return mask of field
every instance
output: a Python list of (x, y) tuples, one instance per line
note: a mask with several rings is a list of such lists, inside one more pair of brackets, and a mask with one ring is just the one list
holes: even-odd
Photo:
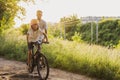
[[(105, 47), (103, 47), (96, 45), (91, 45), (84, 43), (79, 43), (77, 42), (64, 40), (58, 39), (53, 38), (53, 39), (48, 40), (50, 41), (50, 44), (43, 44), (42, 46), (42, 50), (45, 54), (48, 59), (49, 63), (51, 67), (57, 68), (75, 73), (88, 75), (88, 76), (100, 78), (104, 80), (120, 80), (120, 60), (119, 49), (109, 49)], [(0, 56), (7, 57), (5, 58), (12, 59), (22, 61), (26, 61), (27, 53), (27, 45), (26, 41), (25, 36), (23, 36), (16, 38), (17, 34), (16, 36), (11, 35), (12, 37), (10, 38), (7, 37), (3, 39), (4, 38), (1, 38), (0, 49)]]

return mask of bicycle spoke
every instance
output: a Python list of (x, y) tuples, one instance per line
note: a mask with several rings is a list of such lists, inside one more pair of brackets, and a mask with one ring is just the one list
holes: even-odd
[(47, 78), (49, 73), (49, 69), (47, 61), (45, 57), (45, 56), (42, 55), (42, 58), (39, 59), (38, 72), (38, 73), (42, 78), (43, 79), (47, 80), (45, 79)]

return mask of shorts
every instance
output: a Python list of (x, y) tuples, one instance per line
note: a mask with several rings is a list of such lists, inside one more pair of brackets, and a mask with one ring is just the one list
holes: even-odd
[(34, 43), (30, 42), (28, 44), (28, 50), (32, 50), (33, 46), (33, 44)]
[[(28, 50), (32, 50), (33, 49), (33, 45), (36, 45), (34, 44), (36, 43), (30, 42), (28, 44)], [(38, 49), (40, 49), (40, 45), (38, 45)]]

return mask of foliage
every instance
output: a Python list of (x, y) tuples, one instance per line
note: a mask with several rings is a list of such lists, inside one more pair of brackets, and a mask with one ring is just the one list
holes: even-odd
[(63, 28), (62, 28), (64, 31), (65, 38), (69, 40), (72, 40), (72, 36), (73, 36), (77, 29), (77, 23), (78, 25), (80, 23), (80, 19), (77, 19), (79, 18), (75, 15), (71, 15), (73, 16), (65, 17), (61, 18), (60, 20), (60, 24), (61, 24)]
[(118, 49), (120, 49), (120, 39), (119, 41), (115, 48)]
[(120, 35), (120, 20), (107, 20), (103, 22), (100, 22), (99, 25), (99, 44), (106, 46), (111, 45), (117, 45), (119, 43), (120, 37), (120, 36), (117, 35)]
[(76, 42), (83, 42), (82, 38), (81, 40), (81, 35), (79, 33), (75, 32), (74, 36), (72, 36), (72, 40)]
[(0, 29), (1, 33), (4, 29), (7, 29), (13, 26), (14, 24), (14, 18), (16, 15), (18, 10), (19, 12), (20, 8), (22, 11), (23, 8), (17, 5), (18, 1), (12, 0), (0, 0)]
[[(94, 45), (90, 45), (83, 43), (72, 42), (70, 41), (65, 40), (65, 41), (58, 39), (50, 39), (50, 44), (46, 45), (43, 44), (42, 48), (42, 52), (44, 52), (48, 60), (50, 65), (53, 67), (65, 70), (76, 73), (81, 74), (85, 74), (89, 76), (92, 76), (100, 78), (107, 80), (119, 80), (120, 78), (120, 61), (119, 50), (112, 50), (102, 47)], [(12, 59), (18, 60), (25, 61), (27, 57), (27, 46), (25, 36), (21, 36), (17, 30), (12, 29), (8, 31), (7, 31), (5, 36), (1, 37), (0, 40), (3, 43), (0, 43), (0, 56), (3, 56), (7, 58)], [(77, 32), (76, 35), (78, 35)]]
[(28, 31), (29, 27), (29, 24), (22, 24), (19, 29), (22, 33), (24, 35), (26, 35)]
[(91, 28), (93, 28), (93, 36), (92, 43), (95, 43), (96, 41), (96, 25), (93, 21), (92, 23), (88, 22), (90, 23), (86, 23), (78, 26), (78, 29), (77, 29), (80, 34), (81, 34), (81, 38), (82, 40), (87, 42), (90, 43), (91, 43)]
[(26, 37), (19, 34), (21, 33), (17, 30), (13, 29), (10, 29), (8, 30), (1, 36), (0, 37), (0, 43), (1, 41), (0, 46), (0, 56), (5, 57), (9, 59), (19, 60), (24, 61), (26, 60), (27, 52), (27, 48), (26, 39), (25, 41)]
[(56, 39), (52, 39), (54, 40), (51, 40), (49, 45), (43, 45), (42, 49), (46, 56), (47, 56), (49, 63), (52, 67), (58, 68), (69, 71), (81, 74), (86, 74), (86, 75), (95, 77), (100, 78), (104, 80), (118, 80), (120, 79), (119, 75), (120, 77), (119, 69), (120, 71), (120, 66), (119, 62), (120, 60), (119, 50), (115, 50), (107, 49), (107, 48), (94, 45), (90, 45), (83, 43), (79, 43), (67, 41), (60, 40)]
[(59, 24), (57, 23), (48, 23), (48, 36), (49, 34), (52, 35), (54, 37), (59, 37), (60, 38), (63, 34), (61, 30), (62, 30)]
[[(97, 44), (99, 44), (105, 46), (114, 47), (114, 45), (117, 45), (120, 39), (120, 36), (117, 35), (120, 35), (120, 20), (108, 19), (106, 20), (104, 19), (98, 23), (98, 40)], [(92, 31), (93, 35), (92, 43), (96, 43), (96, 23), (92, 23), (94, 22), (90, 23), (86, 23), (79, 26), (78, 27), (78, 31), (81, 35), (82, 39), (83, 40), (87, 42), (91, 42), (91, 23), (93, 27), (93, 33)]]
[(34, 0), (0, 0), (0, 33), (3, 33), (1, 32), (11, 27), (14, 27), (12, 26), (16, 23), (14, 23), (14, 19), (17, 15), (17, 13), (19, 13), (23, 15), (25, 15), (25, 8), (24, 10), (23, 6), (19, 6), (18, 3), (21, 1), (26, 1), (30, 2)]

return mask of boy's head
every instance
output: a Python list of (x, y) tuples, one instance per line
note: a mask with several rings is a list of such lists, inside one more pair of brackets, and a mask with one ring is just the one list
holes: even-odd
[(32, 19), (30, 24), (32, 29), (35, 31), (38, 30), (38, 20), (36, 19)]
[(36, 15), (38, 20), (40, 20), (42, 16), (42, 11), (41, 10), (37, 10)]

